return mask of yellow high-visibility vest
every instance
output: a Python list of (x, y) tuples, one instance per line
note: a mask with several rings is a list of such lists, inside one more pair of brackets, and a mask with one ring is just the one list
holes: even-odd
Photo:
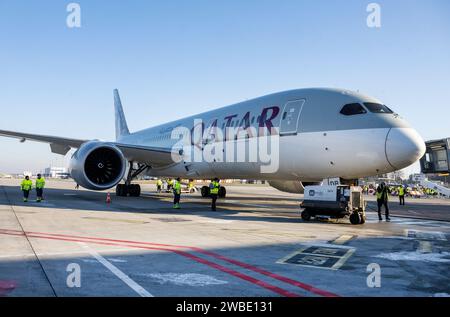
[(210, 194), (218, 195), (216, 194), (218, 194), (220, 185), (219, 182), (214, 181), (210, 184), (212, 185), (210, 189)]
[(399, 187), (399, 195), (402, 196), (405, 194), (404, 189), (403, 187)]
[(376, 191), (376, 196), (377, 200), (381, 199), (382, 198), (382, 194), (384, 193)]
[(37, 178), (35, 182), (35, 185), (37, 189), (40, 189), (44, 188), (45, 184), (45, 180), (42, 176), (41, 178)]
[(174, 192), (177, 194), (181, 194), (181, 183), (177, 181), (176, 181), (174, 185)]
[(23, 190), (28, 191), (32, 189), (32, 182), (33, 181), (29, 180), (24, 179), (21, 184), (21, 190)]

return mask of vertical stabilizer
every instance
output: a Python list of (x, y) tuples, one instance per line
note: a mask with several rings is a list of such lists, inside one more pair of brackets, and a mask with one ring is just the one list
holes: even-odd
[(116, 141), (125, 136), (129, 134), (129, 130), (127, 124), (123, 110), (118, 90), (114, 89), (114, 98), (115, 120), (115, 125)]

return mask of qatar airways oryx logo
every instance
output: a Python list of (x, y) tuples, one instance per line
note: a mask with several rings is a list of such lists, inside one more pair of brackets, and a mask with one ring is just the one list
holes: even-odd
[(248, 125), (234, 126), (227, 126), (223, 129), (217, 126), (217, 119), (205, 130), (205, 125), (201, 119), (196, 119), (192, 129), (180, 126), (173, 129), (171, 133), (171, 138), (178, 141), (173, 145), (172, 158), (175, 161), (179, 161), (178, 154), (182, 153), (182, 158), (185, 163), (196, 163), (205, 162), (213, 164), (242, 163), (254, 164), (254, 166), (259, 166), (261, 173), (274, 173), (278, 171), (279, 165), (279, 153), (280, 149), (279, 145), (280, 137), (277, 128), (271, 125), (265, 125), (256, 127)]

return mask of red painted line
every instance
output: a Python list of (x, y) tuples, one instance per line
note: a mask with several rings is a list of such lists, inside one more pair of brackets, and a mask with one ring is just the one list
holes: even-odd
[[(154, 247), (132, 244), (116, 243), (118, 242), (95, 241), (88, 238), (73, 238), (67, 237), (67, 238), (35, 233), (27, 232), (26, 235), (30, 237), (54, 240), (62, 241), (83, 242), (114, 246), (121, 246), (151, 250), (160, 250), (172, 252), (216, 269), (233, 276), (244, 280), (269, 290), (280, 295), (288, 297), (299, 297), (299, 295), (262, 281), (247, 275), (199, 257), (184, 251), (167, 248)], [(4, 230), (0, 229), (0, 234), (20, 236), (26, 236), (23, 232), (15, 230)]]
[[(195, 247), (186, 246), (180, 245), (160, 244), (154, 243), (112, 239), (105, 238), (87, 237), (70, 235), (58, 234), (54, 234), (34, 232), (26, 232), (32, 234), (43, 234), (51, 236), (88, 239), (90, 240), (107, 241), (123, 243), (129, 243), (141, 245), (146, 245), (166, 247), (175, 248), (184, 248), (192, 250), (224, 261), (258, 273), (297, 287), (308, 291), (321, 296), (330, 297), (339, 297), (339, 295), (315, 287), (311, 285), (294, 280), (265, 270), (249, 264), (226, 257), (211, 251)], [(8, 230), (15, 232), (23, 232), (16, 230)]]
[(203, 254), (209, 255), (213, 257), (236, 265), (253, 271), (270, 277), (277, 280), (287, 283), (321, 296), (328, 297), (339, 297), (338, 295), (315, 287), (277, 274), (265, 270), (239, 261), (228, 258), (216, 253), (210, 251), (202, 250), (197, 251)]

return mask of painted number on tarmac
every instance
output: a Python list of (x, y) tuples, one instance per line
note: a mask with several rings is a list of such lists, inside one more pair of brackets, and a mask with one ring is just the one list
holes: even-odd
[(341, 267), (346, 261), (354, 252), (354, 248), (334, 247), (312, 246), (308, 246), (278, 261), (278, 263), (287, 264), (293, 264), (301, 266), (329, 269), (333, 269), (335, 270)]

